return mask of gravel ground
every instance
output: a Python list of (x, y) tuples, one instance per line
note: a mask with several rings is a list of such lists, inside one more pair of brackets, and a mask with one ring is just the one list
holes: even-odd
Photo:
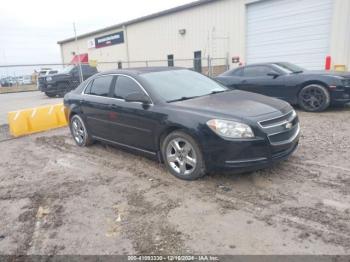
[(161, 165), (145, 158), (99, 143), (89, 148), (79, 148), (75, 145), (66, 128), (12, 140), (0, 142), (0, 254), (194, 254), (350, 254), (350, 108), (333, 110), (319, 114), (299, 112), (302, 125), (302, 134), (300, 148), (289, 160), (269, 169), (240, 175), (212, 174), (194, 182), (181, 181), (169, 175)]
[(3, 141), (11, 139), (10, 133), (9, 131), (9, 127), (6, 123), (5, 125), (0, 125), (0, 142)]

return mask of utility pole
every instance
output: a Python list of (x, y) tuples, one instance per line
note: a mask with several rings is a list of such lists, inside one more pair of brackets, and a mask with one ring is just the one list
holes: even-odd
[(77, 50), (78, 61), (79, 69), (80, 83), (84, 82), (83, 81), (83, 77), (81, 63), (80, 58), (81, 58), (78, 44), (77, 40), (77, 36), (75, 23), (74, 21), (73, 25), (75, 37), (76, 48)]

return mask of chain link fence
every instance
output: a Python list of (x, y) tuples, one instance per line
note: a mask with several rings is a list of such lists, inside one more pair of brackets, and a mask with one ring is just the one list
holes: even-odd
[(51, 64), (53, 63), (41, 64), (13, 65), (0, 65), (0, 94), (3, 93), (27, 91), (40, 90), (50, 95), (55, 96), (59, 94), (55, 93), (50, 94), (44, 90), (50, 84), (47, 80), (52, 75), (63, 72), (68, 75), (71, 74), (71, 77), (67, 77), (67, 81), (63, 83), (59, 83), (60, 85), (59, 89), (64, 90), (64, 92), (74, 89), (81, 81), (80, 67), (82, 70), (82, 78), (85, 79), (91, 76), (97, 72), (101, 72), (110, 70), (143, 67), (182, 67), (194, 70), (208, 76), (213, 77), (229, 69), (228, 58), (216, 58), (206, 57), (208, 58), (184, 59), (152, 60), (134, 61), (97, 61), (91, 60), (89, 64), (81, 64), (81, 66), (69, 64)]
[(226, 58), (216, 58), (206, 57), (208, 58), (186, 59), (180, 59), (158, 60), (153, 60), (131, 61), (121, 61), (101, 62), (97, 62), (98, 71), (105, 71), (109, 70), (126, 68), (149, 67), (181, 67), (197, 71), (208, 76), (213, 77), (218, 75), (228, 70), (229, 66), (228, 59)]

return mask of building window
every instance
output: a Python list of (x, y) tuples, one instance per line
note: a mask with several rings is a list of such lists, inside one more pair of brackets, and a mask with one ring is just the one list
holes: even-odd
[(168, 63), (168, 67), (174, 67), (174, 55), (168, 55), (167, 57)]
[(194, 70), (200, 73), (202, 73), (202, 52), (200, 51), (195, 51), (194, 54)]

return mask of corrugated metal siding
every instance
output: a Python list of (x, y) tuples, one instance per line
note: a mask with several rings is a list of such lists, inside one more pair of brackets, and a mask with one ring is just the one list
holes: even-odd
[(334, 6), (332, 26), (331, 49), (331, 53), (333, 60), (333, 65), (337, 64), (342, 65), (346, 65), (349, 71), (350, 69), (350, 0), (334, 0)]
[[(114, 45), (109, 47), (97, 49), (88, 49), (88, 40), (98, 37), (111, 34), (117, 32), (124, 30), (121, 28), (119, 29), (98, 34), (96, 36), (84, 38), (79, 40), (75, 44), (75, 41), (66, 43), (61, 45), (62, 47), (62, 53), (63, 63), (69, 63), (72, 59), (72, 52), (77, 52), (78, 48), (80, 53), (89, 53), (89, 59), (106, 62), (114, 61), (113, 62), (120, 60), (125, 61), (127, 60), (126, 49), (126, 45), (124, 44)], [(106, 70), (110, 69), (110, 65), (106, 64), (103, 68), (103, 66), (98, 70)], [(114, 68), (117, 66), (113, 64)]]
[[(203, 58), (209, 55), (216, 57), (226, 57), (229, 51), (230, 56), (237, 55), (243, 56), (244, 52), (244, 38), (245, 0), (221, 0), (211, 3), (195, 7), (190, 9), (130, 25), (126, 27), (128, 38), (130, 61), (157, 60), (165, 60), (169, 54), (173, 54), (175, 59), (182, 59), (193, 58), (195, 51), (202, 51)], [(102, 61), (115, 61), (119, 60), (126, 61), (127, 59), (126, 45), (124, 44), (98, 49), (87, 49), (87, 41), (92, 38), (118, 31), (119, 30), (113, 30), (96, 35), (84, 38), (78, 40), (80, 52), (88, 52), (91, 59)], [(71, 52), (76, 50), (74, 41), (62, 44), (64, 61), (69, 62), (72, 56)], [(175, 66), (189, 66), (193, 62), (177, 62)], [(186, 29), (186, 33), (183, 37), (179, 33), (179, 29)], [(144, 63), (134, 63), (130, 66), (145, 66)], [(153, 66), (160, 65), (164, 65), (164, 63), (152, 63)]]
[(297, 0), (293, 1), (287, 0), (268, 0), (248, 5), (247, 12), (247, 63), (278, 61), (289, 61), (300, 65), (309, 69), (320, 69), (324, 67), (325, 57), (329, 54), (330, 48), (331, 20), (332, 16), (333, 4), (333, 0)]
[[(203, 56), (226, 56), (227, 48), (230, 56), (240, 56), (243, 62), (246, 62), (246, 40), (248, 45), (264, 44), (268, 46), (267, 51), (274, 53), (281, 52), (279, 57), (274, 56), (275, 60), (285, 60), (298, 63), (293, 48), (307, 50), (308, 44), (298, 43), (304, 39), (300, 39), (290, 47), (292, 51), (288, 51), (286, 47), (295, 39), (303, 33), (305, 38), (312, 41), (311, 37), (315, 37), (315, 32), (322, 32), (328, 34), (328, 42), (324, 41), (323, 47), (316, 55), (317, 59), (313, 63), (321, 64), (318, 66), (323, 68), (324, 56), (330, 53), (332, 55), (334, 64), (346, 64), (350, 70), (350, 0), (299, 0), (293, 1), (287, 0), (291, 5), (282, 12), (267, 12), (269, 20), (279, 17), (271, 26), (263, 26), (260, 33), (264, 36), (265, 40), (254, 34), (246, 36), (247, 16), (246, 4), (250, 0), (221, 0), (216, 2), (187, 10), (127, 26), (129, 45), (130, 60), (153, 60), (166, 59), (167, 54), (173, 54), (176, 58), (193, 58), (193, 52), (201, 50)], [(89, 53), (90, 59), (101, 61), (127, 61), (126, 43), (99, 49), (87, 49), (87, 41), (96, 37), (120, 31), (120, 28), (83, 38), (78, 40), (79, 49), (81, 53)], [(296, 24), (301, 20), (298, 16), (294, 16), (290, 19), (284, 18), (293, 11), (312, 13), (318, 12), (314, 5), (306, 4), (306, 2), (318, 5), (323, 4), (317, 8), (328, 8), (333, 19), (327, 23), (331, 28), (331, 37), (324, 27), (309, 27), (304, 25), (293, 31), (290, 27)], [(65, 63), (69, 63), (72, 58), (72, 52), (76, 50), (76, 45), (74, 41), (62, 44), (62, 58)], [(276, 34), (274, 40), (276, 44), (271, 43), (273, 32), (276, 28), (280, 31), (285, 31), (289, 34)], [(266, 23), (259, 12), (252, 19), (262, 19), (261, 23)], [(187, 29), (185, 37), (178, 33), (178, 29)], [(272, 3), (277, 0), (262, 0), (261, 4), (268, 3)], [(145, 66), (144, 62), (139, 64), (132, 64), (129, 66)], [(188, 63), (177, 63), (178, 66), (188, 66)], [(260, 4), (261, 3), (251, 3), (248, 7)], [(108, 69), (117, 65), (107, 66), (102, 69)], [(150, 65), (162, 65), (165, 63), (154, 63)], [(320, 19), (319, 15), (311, 19)], [(328, 48), (329, 52), (324, 52)], [(318, 48), (322, 45), (318, 44)]]
[[(215, 57), (226, 57), (228, 50), (235, 53), (242, 53), (244, 50), (241, 36), (243, 32), (242, 27), (244, 20), (238, 21), (237, 17), (242, 17), (239, 13), (244, 5), (242, 0), (222, 0), (192, 9), (136, 24), (128, 26), (129, 46), (131, 60), (142, 60), (165, 59), (168, 54), (174, 54), (175, 59), (192, 58), (195, 51), (201, 51), (204, 58), (208, 55)], [(186, 34), (183, 36), (179, 34), (179, 29), (186, 29)]]

